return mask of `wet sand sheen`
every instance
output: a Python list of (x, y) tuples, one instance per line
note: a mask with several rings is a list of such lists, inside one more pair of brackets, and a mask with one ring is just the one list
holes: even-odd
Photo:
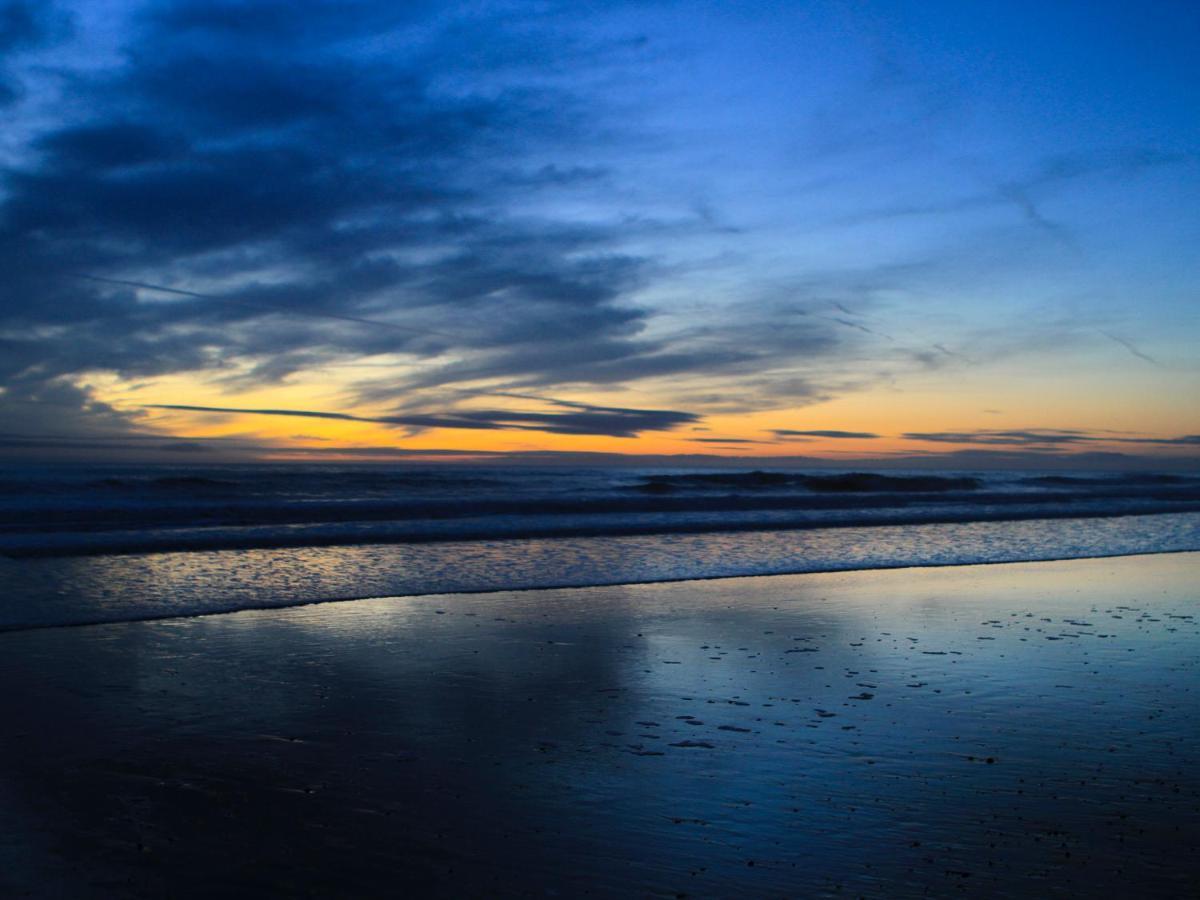
[(1175, 896), (1194, 891), (1200, 871), (1192, 850), (1200, 841), (1200, 752), (1197, 747), (1200, 553), (1066, 562), (773, 577), (584, 589), (402, 598), (209, 617), (0, 635), (1, 713), (8, 724), (0, 741), (0, 894), (37, 896), (394, 895), (407, 889), (442, 895), (716, 895), (1125, 894)]

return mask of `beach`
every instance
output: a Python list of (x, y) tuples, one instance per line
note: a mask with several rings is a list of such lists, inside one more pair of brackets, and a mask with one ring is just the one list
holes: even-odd
[(1196, 106), (1200, 3), (1028, 3), (579, 3), (515, 0), (428, 4), (362, 0), (0, 0), (0, 698), (0, 900), (499, 898), (1198, 898), (1200, 886), (1200, 182)]
[(1198, 553), (1102, 559), (772, 576), (583, 588), (385, 598), (195, 617), (34, 629), (0, 634), (4, 734), (0, 741), (0, 892), (7, 896), (661, 896), (1188, 895), (1200, 884), (1200, 747)]

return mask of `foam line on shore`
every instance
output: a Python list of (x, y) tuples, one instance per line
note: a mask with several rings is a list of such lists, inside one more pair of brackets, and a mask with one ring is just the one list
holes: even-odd
[(615, 580), (586, 583), (572, 583), (507, 586), (472, 589), (320, 598), (259, 604), (248, 604), (241, 602), (223, 607), (207, 607), (203, 610), (174, 612), (169, 614), (108, 618), (13, 626), (0, 625), (0, 634), (181, 620), (233, 615), (238, 613), (296, 609), (320, 605), (382, 600), (571, 590), (576, 591), (624, 586), (652, 585), (812, 575), (933, 569), (966, 568), (1108, 559), (1147, 557), (1194, 553), (1200, 554), (1200, 548), (1124, 553), (1107, 553), (1087, 555), (1057, 556), (966, 562), (930, 562), (918, 564), (886, 564), (868, 567), (851, 566), (793, 569), (767, 573), (733, 573), (684, 577), (668, 577), (636, 581)]

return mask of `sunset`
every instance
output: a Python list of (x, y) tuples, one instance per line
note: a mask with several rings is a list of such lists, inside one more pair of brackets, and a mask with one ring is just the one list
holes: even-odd
[[(1117, 5), (1064, 5), (1005, 14), (1001, 6), (616, 4), (581, 15), (553, 4), (393, 8), (393, 4), (115, 3), (9, 4), (4, 23), (6, 114), (2, 232), (5, 271), (3, 395), (5, 454), (77, 456), (80, 440), (101, 442), (115, 456), (174, 458), (171, 441), (193, 442), (214, 458), (362, 457), (364, 449), (844, 458), (996, 453), (1139, 466), (1143, 457), (1194, 460), (1200, 436), (1196, 242), (1200, 235), (1193, 11), (1149, 18)], [(624, 428), (587, 412), (596, 406), (628, 411)], [(871, 433), (854, 442), (813, 432)]]
[(0, 665), (12, 689), (0, 705), (0, 895), (33, 897), (984, 896), (1189, 896), (1196, 888), (1200, 609), (1200, 5), (1162, 2), (559, 0), (0, 0)]

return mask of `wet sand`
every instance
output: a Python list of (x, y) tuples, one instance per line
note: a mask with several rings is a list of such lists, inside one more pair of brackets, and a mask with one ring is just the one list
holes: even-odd
[(1080, 561), (732, 579), (704, 582), (373, 600), (185, 619), (0, 634), (0, 895), (7, 896), (813, 896), (1193, 896), (1200, 876), (1200, 553)]

